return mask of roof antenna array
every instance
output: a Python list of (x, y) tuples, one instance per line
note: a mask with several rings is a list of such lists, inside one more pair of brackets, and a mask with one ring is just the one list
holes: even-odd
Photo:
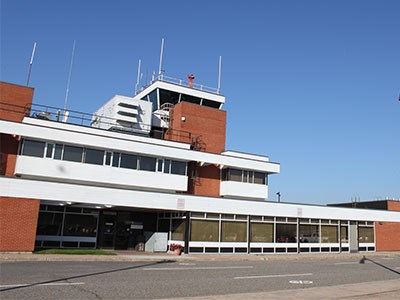
[(32, 69), (33, 61), (35, 53), (37, 43), (35, 41), (33, 47), (33, 48), (31, 56), (29, 69), (27, 79), (27, 84), (25, 85), (29, 86), (29, 83)]

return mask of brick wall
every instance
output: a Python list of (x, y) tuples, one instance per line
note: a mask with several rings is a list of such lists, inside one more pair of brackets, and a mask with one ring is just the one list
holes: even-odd
[[(226, 112), (218, 109), (207, 107), (185, 102), (182, 102), (174, 106), (171, 115), (171, 127), (175, 134), (181, 132), (186, 133), (190, 133), (192, 141), (197, 150), (219, 154), (225, 150), (226, 128)], [(211, 165), (203, 167), (195, 163), (191, 163), (188, 168), (189, 180), (188, 192), (195, 195), (220, 197), (220, 170), (217, 166)], [(171, 135), (172, 140), (187, 142), (188, 141), (176, 135)]]
[(33, 251), (35, 242), (36, 232), (38, 217), (40, 201), (36, 200), (24, 199), (16, 198), (0, 197), (0, 251)]
[[(33, 251), (34, 247), (40, 201), (29, 199), (0, 197), (0, 251)], [(32, 102), (34, 90), (33, 88), (2, 82), (0, 82), (0, 119), (18, 122), (21, 122), (24, 116), (24, 108), (29, 106)], [(14, 176), (15, 166), (17, 155), (19, 140), (20, 137), (6, 134), (0, 134), (0, 175), (5, 176)]]
[[(376, 244), (376, 251), (400, 251), (400, 222), (375, 222)], [(388, 210), (395, 211), (400, 211), (400, 201), (388, 201)]]

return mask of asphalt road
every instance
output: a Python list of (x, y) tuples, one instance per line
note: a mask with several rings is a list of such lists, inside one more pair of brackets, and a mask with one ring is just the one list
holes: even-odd
[(240, 293), (259, 292), (326, 286), (334, 286), (343, 284), (400, 279), (400, 257), (374, 257), (369, 260), (367, 255), (366, 260), (342, 259), (331, 259), (317, 260), (306, 257), (299, 261), (273, 260), (260, 261), (188, 262), (40, 262), (18, 262), (1, 264), (0, 299), (151, 299), (219, 295)]

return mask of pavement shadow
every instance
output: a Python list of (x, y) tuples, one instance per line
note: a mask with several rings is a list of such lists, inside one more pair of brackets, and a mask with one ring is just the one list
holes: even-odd
[(0, 290), (0, 293), (6, 291), (27, 288), (44, 284), (48, 284), (63, 281), (74, 279), (87, 277), (99, 275), (112, 273), (135, 269), (157, 265), (169, 263), (173, 263), (176, 261), (172, 260), (162, 260), (164, 261), (160, 261), (154, 262), (138, 265), (127, 267), (109, 270), (98, 272), (79, 275), (68, 277), (51, 280), (39, 282), (34, 283), (21, 286), (18, 286), (6, 288)]
[(390, 271), (398, 275), (400, 275), (400, 272), (393, 269), (384, 265), (373, 260), (365, 257), (364, 255), (362, 259), (361, 259), (359, 263), (361, 264), (365, 264), (365, 261), (368, 261), (389, 271)]

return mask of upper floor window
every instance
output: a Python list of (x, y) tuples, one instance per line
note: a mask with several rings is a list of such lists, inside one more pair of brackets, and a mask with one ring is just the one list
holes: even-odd
[(229, 168), (227, 168), (222, 170), (221, 179), (223, 181), (233, 181), (247, 183), (261, 184), (266, 185), (267, 183), (267, 174), (265, 173), (246, 170), (235, 169)]
[(43, 142), (32, 140), (24, 140), (22, 147), (22, 155), (37, 157), (42, 157), (44, 156), (45, 142)]

